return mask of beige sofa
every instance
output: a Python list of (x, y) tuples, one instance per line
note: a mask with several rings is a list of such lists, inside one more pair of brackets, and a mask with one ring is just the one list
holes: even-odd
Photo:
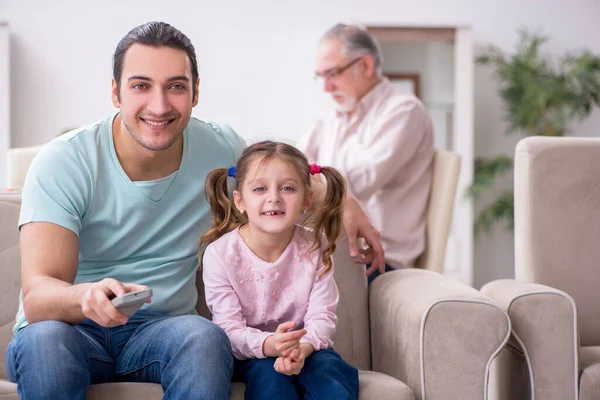
[[(360, 369), (360, 399), (378, 399), (478, 400), (487, 398), (488, 372), (491, 361), (508, 339), (510, 324), (506, 314), (476, 290), (434, 272), (414, 269), (391, 272), (377, 279), (368, 290), (363, 267), (353, 264), (347, 256), (346, 241), (341, 241), (339, 250), (336, 254), (336, 275), (341, 297), (338, 309), (339, 323), (335, 339), (335, 348), (346, 360)], [(0, 399), (17, 399), (16, 385), (6, 381), (5, 350), (11, 337), (20, 286), (19, 251), (17, 226), (20, 196), (15, 193), (0, 195)], [(160, 399), (163, 393), (159, 384), (114, 383), (90, 386), (87, 399), (106, 399), (115, 400), (137, 398)], [(202, 284), (198, 281), (199, 294), (198, 311), (203, 315), (208, 316), (204, 302)], [(242, 384), (234, 383), (232, 399), (242, 399), (244, 389)]]
[[(494, 365), (493, 381), (502, 384), (497, 399), (531, 398), (538, 400), (585, 400), (600, 399), (600, 237), (600, 138), (552, 138), (532, 137), (520, 141), (516, 150), (515, 167), (515, 280), (504, 280), (492, 282), (483, 287), (482, 291), (497, 301), (509, 314), (512, 320), (513, 334), (510, 344)], [(520, 392), (530, 397), (516, 397)]]

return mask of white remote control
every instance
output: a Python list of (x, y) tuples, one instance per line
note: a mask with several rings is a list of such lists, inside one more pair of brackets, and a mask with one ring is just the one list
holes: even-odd
[(153, 294), (152, 289), (148, 288), (118, 296), (111, 300), (112, 304), (121, 312), (129, 317), (133, 316), (142, 306), (148, 298), (151, 298)]

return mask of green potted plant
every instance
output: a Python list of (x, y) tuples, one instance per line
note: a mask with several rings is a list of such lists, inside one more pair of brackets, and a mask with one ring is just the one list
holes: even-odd
[[(554, 60), (544, 57), (540, 53), (540, 47), (549, 39), (545, 36), (522, 29), (519, 33), (519, 42), (515, 54), (506, 54), (493, 45), (483, 49), (476, 59), (477, 64), (492, 66), (496, 77), (500, 84), (500, 95), (504, 103), (507, 126), (507, 134), (554, 136), (563, 136), (569, 132), (569, 126), (573, 121), (583, 119), (589, 115), (594, 106), (600, 105), (600, 58), (585, 50), (568, 54)], [(496, 179), (501, 175), (511, 171), (513, 166), (512, 155), (501, 155), (490, 158), (476, 158), (474, 169), (474, 181), (467, 194), (476, 201), (480, 199), (483, 192), (492, 186)], [(507, 190), (479, 212), (475, 219), (474, 228), (476, 236), (483, 232), (489, 232), (500, 223), (512, 231), (514, 218), (513, 207), (513, 190)]]

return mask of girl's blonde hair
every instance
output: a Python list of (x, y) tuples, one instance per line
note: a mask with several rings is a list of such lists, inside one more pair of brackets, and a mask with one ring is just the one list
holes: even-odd
[[(239, 159), (235, 168), (236, 189), (240, 190), (245, 178), (252, 160), (256, 157), (262, 157), (261, 164), (275, 157), (292, 164), (303, 181), (305, 189), (305, 197), (311, 192), (311, 171), (320, 170), (327, 182), (326, 191), (323, 200), (304, 222), (305, 225), (312, 227), (313, 245), (310, 250), (312, 252), (322, 247), (322, 237), (326, 241), (322, 257), (323, 263), (325, 268), (322, 275), (326, 274), (332, 267), (332, 257), (336, 248), (336, 241), (341, 233), (342, 225), (343, 209), (346, 197), (346, 190), (345, 181), (341, 174), (335, 169), (330, 167), (311, 167), (303, 153), (293, 146), (281, 142), (261, 141), (246, 148)], [(206, 179), (205, 189), (207, 199), (211, 207), (212, 219), (212, 227), (200, 238), (199, 255), (200, 260), (205, 247), (225, 234), (248, 222), (246, 215), (239, 212), (230, 198), (227, 182), (229, 169), (225, 168), (218, 168), (209, 173)]]

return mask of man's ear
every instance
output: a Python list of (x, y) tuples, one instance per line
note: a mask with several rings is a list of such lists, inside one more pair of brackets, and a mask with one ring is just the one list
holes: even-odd
[(245, 205), (240, 192), (238, 190), (234, 190), (233, 193), (234, 202), (235, 206), (240, 213), (244, 213), (245, 209)]
[(364, 75), (369, 78), (373, 76), (376, 72), (375, 61), (372, 55), (364, 55), (361, 62)]
[(113, 105), (117, 108), (120, 108), (120, 100), (119, 89), (114, 78), (111, 81), (111, 87), (112, 85), (111, 93), (111, 97)]
[(198, 78), (195, 85), (195, 94), (193, 100), (192, 107), (194, 107), (198, 104), (199, 98), (199, 91), (200, 79), (198, 76)]

